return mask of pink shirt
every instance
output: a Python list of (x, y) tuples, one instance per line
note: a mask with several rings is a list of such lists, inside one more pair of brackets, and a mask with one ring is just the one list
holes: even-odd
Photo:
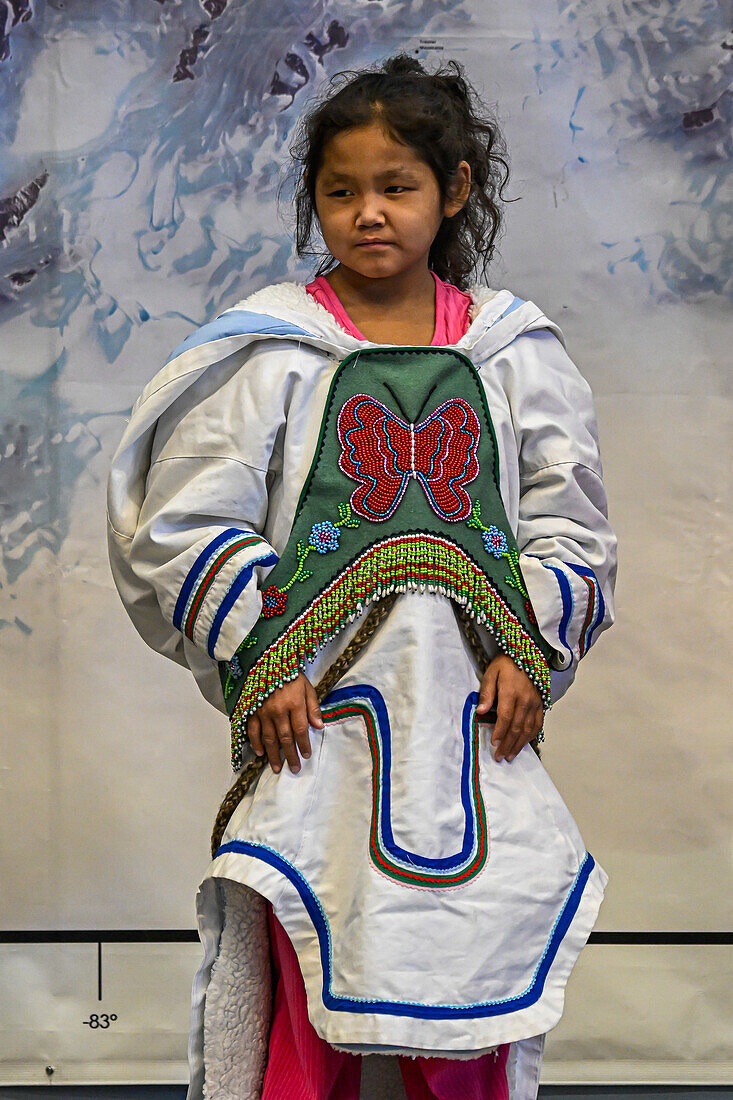
[[(469, 308), (472, 303), (470, 296), (451, 284), (440, 279), (435, 273), (431, 272), (434, 278), (436, 291), (435, 306), (435, 327), (431, 346), (440, 346), (453, 345), (461, 339), (470, 325)], [(320, 276), (306, 286), (306, 291), (320, 304), (329, 311), (340, 326), (351, 335), (361, 340), (366, 340), (365, 336), (358, 330), (345, 310), (340, 300), (324, 276)]]

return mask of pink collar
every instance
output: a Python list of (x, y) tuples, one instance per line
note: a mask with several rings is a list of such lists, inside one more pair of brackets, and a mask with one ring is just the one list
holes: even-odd
[[(436, 294), (435, 299), (435, 327), (431, 346), (446, 346), (456, 344), (466, 332), (470, 324), (469, 309), (472, 303), (471, 296), (451, 284), (440, 279), (435, 273), (431, 272), (435, 281)], [(349, 334), (360, 340), (366, 341), (366, 337), (355, 326), (327, 279), (322, 275), (306, 285), (306, 291), (318, 302), (328, 310), (340, 326)]]

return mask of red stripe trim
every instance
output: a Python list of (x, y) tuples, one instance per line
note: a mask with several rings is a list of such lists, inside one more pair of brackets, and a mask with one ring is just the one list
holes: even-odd
[(208, 570), (198, 587), (185, 621), (185, 632), (193, 641), (193, 633), (196, 619), (203, 601), (215, 578), (216, 574), (233, 554), (249, 546), (263, 542), (259, 537), (249, 537), (239, 540), (226, 549), (217, 557)]
[(588, 602), (585, 620), (584, 621), (579, 642), (579, 654), (581, 658), (586, 650), (586, 634), (589, 628), (593, 618), (595, 607), (595, 588), (591, 580), (581, 574), (582, 579), (585, 583), (588, 589)]
[[(372, 763), (372, 808), (370, 828), (370, 853), (374, 862), (384, 869), (390, 878), (408, 879), (420, 885), (431, 887), (458, 885), (470, 879), (486, 859), (486, 836), (485, 819), (479, 785), (478, 767), (474, 765), (472, 781), (475, 802), (479, 841), (474, 859), (459, 875), (448, 877), (434, 876), (406, 871), (382, 855), (378, 839), (378, 773), (381, 769), (381, 758), (378, 739), (375, 732), (372, 713), (368, 707), (356, 703), (343, 705), (335, 709), (329, 709), (322, 712), (325, 723), (332, 723), (350, 717), (361, 717), (365, 724)], [(473, 759), (477, 760), (479, 732), (477, 714), (474, 710), (472, 735)]]

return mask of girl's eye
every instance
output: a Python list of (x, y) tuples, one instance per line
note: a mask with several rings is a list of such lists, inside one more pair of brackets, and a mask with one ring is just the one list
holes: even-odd
[[(408, 191), (412, 189), (404, 185), (388, 185), (385, 189), (385, 193), (400, 193)], [(333, 197), (338, 198), (351, 196), (353, 193), (347, 189), (337, 189), (327, 193), (328, 197)]]

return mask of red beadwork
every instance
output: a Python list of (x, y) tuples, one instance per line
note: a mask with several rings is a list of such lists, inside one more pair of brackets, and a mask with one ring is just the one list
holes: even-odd
[(356, 394), (346, 402), (339, 413), (337, 428), (342, 448), (338, 466), (346, 475), (360, 484), (351, 497), (351, 508), (362, 517), (375, 521), (383, 521), (393, 514), (406, 490), (409, 479), (413, 476), (421, 483), (432, 509), (444, 520), (454, 521), (465, 520), (471, 513), (471, 500), (464, 487), (475, 479), (479, 472), (477, 453), (481, 429), (477, 415), (467, 402), (459, 398), (446, 402), (418, 425), (408, 425), (381, 403), (368, 395)]
[(261, 613), (263, 618), (269, 618), (283, 614), (285, 610), (287, 602), (287, 593), (282, 591), (275, 586), (271, 586), (263, 592), (262, 612)]

